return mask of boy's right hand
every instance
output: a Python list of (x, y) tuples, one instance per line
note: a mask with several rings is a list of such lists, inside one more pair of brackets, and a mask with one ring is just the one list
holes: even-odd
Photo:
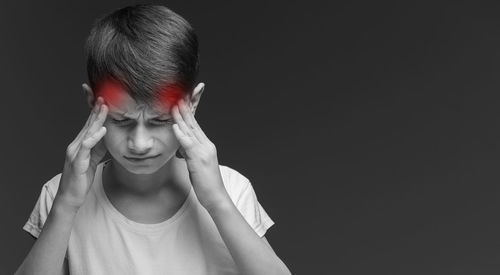
[(74, 210), (78, 210), (83, 204), (93, 182), (97, 166), (106, 153), (106, 148), (101, 140), (106, 133), (106, 129), (103, 125), (108, 113), (108, 108), (104, 103), (103, 99), (100, 96), (96, 101), (87, 121), (83, 128), (72, 143), (67, 147), (64, 167), (56, 196), (65, 207), (69, 207)]

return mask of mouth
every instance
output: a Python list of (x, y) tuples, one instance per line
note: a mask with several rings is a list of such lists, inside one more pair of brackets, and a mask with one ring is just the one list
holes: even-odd
[(123, 157), (130, 161), (133, 162), (141, 162), (153, 159), (158, 157), (160, 155), (156, 155), (154, 156), (147, 157), (141, 158), (129, 157), (125, 156)]

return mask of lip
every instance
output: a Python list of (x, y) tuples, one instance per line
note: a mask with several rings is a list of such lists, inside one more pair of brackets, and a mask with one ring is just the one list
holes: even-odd
[(138, 158), (123, 156), (128, 160), (134, 162), (140, 162), (148, 160), (153, 159), (159, 156), (160, 155), (156, 155), (156, 156), (147, 157), (143, 158)]

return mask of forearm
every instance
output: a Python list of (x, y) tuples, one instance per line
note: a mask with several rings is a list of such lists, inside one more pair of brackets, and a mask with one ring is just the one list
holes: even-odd
[(229, 199), (213, 208), (209, 212), (217, 227), (220, 234), (237, 266), (242, 274), (248, 275), (285, 274), (291, 274), (286, 266), (257, 234), (244, 218), (233, 203)]
[(63, 263), (69, 240), (74, 220), (77, 210), (68, 207), (59, 201), (57, 195), (50, 212), (45, 223), (42, 231), (21, 265), (16, 272), (15, 275), (28, 274), (61, 274)]

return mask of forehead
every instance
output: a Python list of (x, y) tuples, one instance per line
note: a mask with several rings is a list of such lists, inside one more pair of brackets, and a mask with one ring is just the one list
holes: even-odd
[(168, 87), (159, 91), (159, 99), (149, 104), (135, 101), (126, 91), (123, 86), (116, 82), (111, 80), (106, 80), (101, 83), (96, 93), (97, 95), (102, 97), (108, 106), (110, 113), (127, 114), (135, 114), (139, 112), (144, 112), (154, 115), (160, 115), (169, 114), (171, 109), (182, 96), (179, 90), (172, 87)]

